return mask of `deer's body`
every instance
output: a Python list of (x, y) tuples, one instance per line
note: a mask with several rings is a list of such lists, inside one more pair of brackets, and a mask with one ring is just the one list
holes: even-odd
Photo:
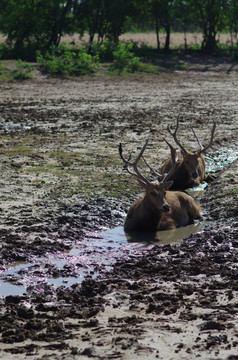
[[(161, 181), (157, 183), (151, 182), (142, 175), (138, 169), (137, 165), (147, 145), (148, 139), (133, 163), (125, 159), (122, 154), (122, 147), (120, 143), (119, 148), (119, 152), (122, 159), (125, 164), (124, 169), (138, 180), (140, 185), (144, 188), (145, 192), (144, 196), (133, 203), (128, 212), (124, 225), (125, 231), (146, 231), (167, 230), (188, 225), (193, 223), (195, 219), (202, 219), (199, 206), (192, 197), (185, 193), (177, 191), (168, 191), (174, 181), (168, 181), (172, 175), (175, 169), (177, 161), (177, 151), (166, 141), (170, 147), (171, 153), (171, 165), (169, 171), (161, 177)], [(130, 166), (135, 171), (130, 170)]]
[[(153, 201), (147, 191), (144, 197), (139, 199), (132, 204), (128, 212), (124, 225), (125, 231), (147, 231), (168, 230), (173, 229), (191, 224), (193, 224), (195, 219), (202, 220), (202, 217), (200, 213), (200, 206), (192, 197), (185, 193), (177, 191), (166, 191), (160, 201), (153, 202)], [(161, 185), (159, 184), (154, 184), (156, 190)]]
[[(173, 174), (169, 179), (174, 181), (170, 189), (173, 190), (182, 190), (193, 187), (197, 186), (206, 179), (206, 166), (204, 156), (201, 154), (196, 154), (189, 152), (183, 156), (180, 151), (179, 158), (175, 170)], [(162, 174), (168, 172), (171, 167), (171, 160), (169, 159), (162, 165), (161, 170)]]
[[(179, 146), (180, 150), (179, 158), (176, 165), (175, 169), (173, 173), (169, 179), (174, 181), (171, 190), (184, 190), (191, 187), (198, 186), (202, 181), (211, 179), (213, 177), (210, 175), (206, 176), (206, 169), (205, 160), (203, 154), (212, 144), (216, 127), (216, 123), (214, 121), (213, 127), (211, 131), (211, 137), (210, 141), (207, 146), (203, 147), (202, 146), (194, 130), (192, 130), (200, 148), (198, 151), (194, 152), (187, 151), (180, 142), (177, 138), (177, 133), (179, 126), (179, 118), (178, 116), (176, 127), (174, 132), (172, 132), (170, 126), (167, 127), (168, 131), (173, 138), (176, 144)], [(169, 159), (162, 165), (161, 170), (162, 174), (167, 174), (172, 166), (171, 158)]]

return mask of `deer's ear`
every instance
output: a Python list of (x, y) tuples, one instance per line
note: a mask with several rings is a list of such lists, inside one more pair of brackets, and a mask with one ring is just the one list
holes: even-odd
[(146, 189), (147, 185), (144, 181), (138, 178), (139, 179), (137, 179), (140, 185), (143, 189)]
[(171, 181), (167, 181), (165, 184), (165, 189), (167, 190), (172, 186), (173, 182), (172, 179)]

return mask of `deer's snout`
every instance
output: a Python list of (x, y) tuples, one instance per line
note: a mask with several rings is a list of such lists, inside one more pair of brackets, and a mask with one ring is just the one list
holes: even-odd
[(170, 205), (168, 204), (163, 204), (162, 209), (163, 212), (167, 212), (170, 211)]
[(198, 176), (198, 175), (197, 171), (194, 171), (192, 174), (192, 176), (195, 180)]

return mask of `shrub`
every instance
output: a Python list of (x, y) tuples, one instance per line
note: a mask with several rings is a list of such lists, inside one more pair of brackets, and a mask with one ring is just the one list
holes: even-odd
[(43, 71), (51, 75), (61, 75), (65, 76), (70, 75), (74, 75), (74, 76), (87, 74), (95, 72), (98, 62), (98, 56), (93, 56), (87, 53), (85, 49), (72, 50), (64, 47), (58, 48), (54, 46), (44, 55), (37, 51), (37, 62), (40, 63), (40, 66)]
[(139, 64), (140, 58), (134, 56), (134, 53), (131, 51), (133, 47), (133, 43), (128, 44), (122, 43), (118, 43), (117, 48), (113, 53), (114, 59), (114, 60), (111, 66), (111, 70), (115, 70), (119, 72), (119, 73), (123, 71), (126, 67), (128, 71), (133, 71), (137, 70)]
[(102, 42), (95, 42), (91, 43), (89, 49), (89, 53), (94, 56), (98, 56), (100, 61), (102, 62), (105, 61), (109, 61), (113, 59), (113, 52), (116, 51), (117, 47), (117, 43), (108, 39), (106, 39)]
[(3, 66), (1, 62), (0, 63), (0, 81), (20, 81), (30, 79), (32, 79), (31, 73), (34, 69), (31, 65), (23, 63), (21, 59), (18, 59), (17, 62), (17, 68), (15, 69), (10, 69), (7, 67)]
[(31, 72), (32, 72), (34, 68), (30, 65), (25, 63), (23, 63), (21, 59), (18, 59), (17, 62), (17, 69), (12, 71), (13, 80), (17, 80), (19, 81), (23, 80), (32, 79)]
[(139, 68), (140, 62), (140, 58), (138, 57), (133, 57), (129, 63), (128, 66), (128, 68), (130, 72), (134, 72), (138, 70)]

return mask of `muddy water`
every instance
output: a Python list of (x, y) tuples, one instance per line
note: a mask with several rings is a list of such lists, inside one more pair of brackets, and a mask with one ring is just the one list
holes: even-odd
[[(91, 238), (85, 240), (83, 246), (72, 248), (70, 251), (56, 254), (47, 258), (37, 259), (32, 263), (16, 263), (9, 265), (7, 269), (1, 273), (1, 278), (5, 280), (0, 280), (0, 296), (13, 295), (20, 295), (27, 291), (29, 287), (36, 286), (40, 289), (44, 284), (59, 286), (70, 286), (75, 283), (80, 282), (89, 275), (95, 279), (99, 273), (110, 270), (117, 259), (124, 258), (132, 254), (137, 254), (159, 244), (167, 244), (177, 241), (181, 241), (195, 232), (202, 231), (203, 223), (197, 223), (197, 224), (173, 230), (165, 231), (159, 231), (155, 233), (147, 234), (126, 234), (122, 226), (116, 228), (93, 234)], [(53, 275), (49, 276), (47, 270), (51, 267), (58, 270)], [(67, 269), (70, 270), (70, 276), (67, 276)], [(62, 276), (58, 275), (62, 272)], [(8, 281), (12, 282), (9, 285)]]
[[(205, 222), (169, 231), (162, 231), (151, 234), (125, 234), (122, 226), (100, 232), (88, 234), (81, 244), (67, 252), (60, 252), (52, 256), (45, 258), (36, 258), (30, 263), (17, 263), (11, 264), (1, 273), (0, 290), (0, 296), (13, 295), (21, 295), (33, 286), (40, 290), (44, 284), (56, 286), (70, 286), (75, 283), (80, 282), (88, 276), (95, 278), (99, 273), (109, 271), (117, 259), (126, 257), (132, 254), (135, 256), (141, 252), (159, 244), (168, 244), (175, 241), (180, 242), (196, 232), (202, 231), (205, 224)], [(228, 166), (238, 158), (238, 149), (233, 147), (228, 149), (221, 149), (206, 157), (207, 167), (207, 171), (215, 174)], [(198, 198), (204, 195), (207, 185), (206, 183), (202, 183), (199, 187), (187, 190), (191, 195)]]
[(215, 173), (220, 171), (226, 168), (238, 158), (238, 147), (237, 145), (232, 147), (226, 148), (222, 147), (218, 150), (213, 152), (208, 156), (208, 155), (205, 156), (206, 160), (206, 164), (207, 170), (208, 172)]

